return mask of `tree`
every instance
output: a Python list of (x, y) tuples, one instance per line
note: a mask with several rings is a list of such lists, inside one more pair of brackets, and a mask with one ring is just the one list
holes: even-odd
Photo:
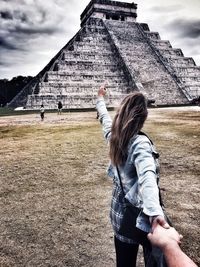
[(14, 77), (10, 80), (6, 79), (0, 79), (0, 106), (4, 106), (14, 98), (24, 87), (25, 86), (30, 82), (33, 77), (31, 76), (16, 76), (18, 77)]

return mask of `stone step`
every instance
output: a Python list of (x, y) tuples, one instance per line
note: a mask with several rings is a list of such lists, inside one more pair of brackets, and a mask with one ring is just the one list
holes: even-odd
[[(88, 81), (84, 83), (79, 81), (74, 81), (70, 82), (50, 82), (46, 83), (44, 82), (40, 83), (40, 89), (48, 90), (48, 88), (63, 88), (68, 90), (72, 90), (77, 88), (90, 90), (90, 88), (96, 89), (97, 90), (100, 86), (103, 83), (100, 81), (92, 82), (88, 82)], [(113, 81), (108, 83), (107, 87), (108, 91), (110, 89), (118, 90), (118, 88), (121, 88), (129, 86), (127, 85), (129, 84), (122, 82), (121, 83)]]
[(119, 41), (118, 46), (120, 47), (120, 51), (122, 50), (124, 52), (128, 51), (128, 53), (126, 53), (127, 57), (131, 52), (132, 54), (132, 56), (140, 54), (145, 54), (145, 53), (144, 49), (145, 50), (151, 51), (151, 48), (144, 42), (138, 42), (130, 43), (122, 42), (120, 43)]
[(199, 97), (200, 93), (200, 89), (199, 85), (195, 84), (194, 84), (190, 86), (187, 86), (186, 84), (185, 88), (187, 88), (191, 90), (191, 91), (195, 91), (199, 93), (197, 94)]
[(126, 81), (124, 77), (121, 78), (121, 79), (117, 77), (116, 78), (112, 77), (114, 78), (107, 77), (107, 79), (105, 77), (101, 76), (97, 77), (99, 76), (93, 77), (95, 76), (77, 76), (73, 77), (69, 76), (66, 78), (65, 76), (63, 79), (59, 77), (55, 76), (49, 76), (48, 78), (48, 82), (43, 82), (46, 83), (52, 83), (50, 82), (57, 83), (72, 83), (78, 81), (85, 83), (87, 83), (89, 81), (94, 81), (95, 83), (97, 82), (101, 82), (105, 80), (111, 80), (113, 82), (111, 83), (116, 83), (120, 84), (122, 83), (126, 83)]
[(151, 40), (151, 41), (156, 47), (157, 48), (162, 50), (163, 49), (167, 49), (172, 48), (171, 43), (169, 41), (165, 40)]
[(98, 27), (92, 26), (88, 27), (88, 25), (85, 29), (86, 33), (89, 34), (93, 34), (98, 35), (96, 34), (102, 35), (106, 35), (107, 33), (106, 29), (103, 27)]
[(200, 76), (200, 67), (196, 66), (188, 67), (190, 66), (184, 67), (178, 67), (174, 66), (174, 68), (176, 72), (178, 77), (186, 76), (189, 77), (195, 77)]
[[(46, 98), (54, 100), (57, 98), (70, 99), (70, 98), (81, 99), (82, 97), (95, 99), (96, 101), (97, 97), (97, 93), (93, 91), (83, 92), (81, 92), (81, 93), (77, 91), (78, 92), (72, 92), (69, 94), (65, 94), (61, 95), (58, 93), (57, 95), (56, 92), (53, 94), (49, 93), (43, 94), (37, 94), (35, 95), (33, 94), (28, 97), (32, 98), (30, 97), (37, 99)], [(109, 96), (105, 97), (105, 99), (112, 98), (116, 98), (120, 95), (124, 95), (123, 96), (127, 95), (125, 91), (121, 91), (119, 90), (117, 91), (110, 91)]]
[(161, 40), (160, 36), (158, 32), (154, 32), (144, 31), (145, 34), (149, 39), (154, 40)]
[(184, 76), (186, 77), (183, 76), (179, 78), (181, 79), (181, 80), (186, 83), (190, 83), (190, 81), (193, 85), (195, 83), (199, 84), (200, 87), (200, 76), (192, 77), (188, 77)]
[[(40, 81), (39, 86), (43, 87), (42, 86), (46, 87), (51, 86), (56, 86), (54, 87), (60, 86), (77, 87), (89, 87), (87, 88), (94, 86), (98, 88), (98, 86), (102, 84), (103, 81), (100, 79), (94, 80), (84, 80), (86, 81), (79, 80), (74, 79), (74, 80), (65, 81), (64, 79), (63, 81), (59, 80), (46, 82), (41, 82)], [(119, 80), (111, 79), (109, 80), (108, 78), (107, 82), (108, 86), (107, 84), (108, 89), (109, 87), (111, 88), (116, 86), (116, 84), (121, 85), (127, 85), (128, 83), (123, 79)]]
[[(77, 95), (73, 95), (69, 97), (68, 96), (64, 96), (60, 97), (60, 95), (55, 96), (57, 95), (51, 96), (52, 95), (46, 96), (38, 96), (31, 95), (28, 99), (27, 109), (31, 108), (32, 109), (39, 109), (41, 104), (42, 103), (50, 109), (57, 109), (57, 103), (60, 99), (61, 100), (63, 105), (63, 109), (74, 108), (95, 108), (96, 104), (96, 101), (97, 97), (92, 95), (84, 96)], [(126, 95), (126, 94), (121, 93), (121, 94), (114, 95), (110, 95), (109, 99), (106, 99), (106, 105), (109, 107), (115, 107), (119, 106), (119, 104)]]
[[(54, 99), (59, 98), (68, 99), (72, 98), (79, 99), (83, 97), (88, 98), (95, 99), (96, 101), (97, 97), (97, 94), (93, 92), (86, 92), (88, 93), (82, 92), (83, 93), (76, 92), (72, 92), (72, 93), (64, 95), (56, 94), (51, 94), (45, 93), (47, 94), (41, 94), (35, 95), (33, 94), (28, 97), (31, 97), (37, 99), (46, 98), (54, 100)], [(118, 95), (123, 95), (123, 96), (127, 95), (126, 92), (120, 91), (116, 91), (114, 92), (110, 92), (109, 96), (105, 97), (105, 100), (109, 98), (116, 98), (120, 96)]]
[(109, 46), (110, 48), (110, 45), (108, 41), (109, 40), (102, 40), (104, 39), (97, 40), (93, 39), (95, 40), (89, 42), (84, 40), (86, 39), (84, 37), (83, 40), (78, 42), (74, 42), (74, 45), (78, 45), (80, 47), (88, 46), (89, 47), (103, 46), (107, 47), (105, 46)]
[[(50, 84), (41, 86), (39, 94), (59, 94), (64, 95), (73, 93), (77, 92), (80, 93), (93, 92), (93, 94), (96, 94), (99, 87), (100, 87), (101, 83), (97, 83), (96, 85), (84, 86), (82, 85), (84, 84), (79, 85), (77, 84), (73, 86), (71, 84), (67, 86), (68, 85), (56, 84)], [(127, 91), (129, 87), (125, 84), (114, 84), (114, 86), (108, 86), (107, 88), (108, 92), (127, 92)]]
[(50, 71), (48, 71), (48, 75), (53, 75), (58, 77), (61, 78), (64, 76), (91, 76), (106, 79), (114, 79), (118, 78), (120, 79), (124, 78), (124, 73), (122, 70), (118, 69), (116, 72), (112, 72), (112, 73), (107, 70), (99, 71), (90, 71), (82, 70), (78, 71), (68, 70)]
[(62, 57), (62, 60), (66, 61), (71, 60), (73, 59), (78, 61), (78, 62), (83, 60), (86, 61), (110, 61), (114, 59), (113, 55), (114, 54), (110, 51), (106, 53), (100, 53), (100, 50), (97, 54), (97, 52), (90, 52), (90, 53), (85, 51), (84, 55), (76, 52), (70, 54), (64, 53)]
[(100, 55), (104, 56), (108, 56), (113, 54), (113, 51), (102, 51), (101, 53), (97, 53), (94, 51), (89, 51), (91, 50), (85, 51), (85, 49), (82, 53), (82, 51), (76, 52), (78, 51), (72, 51), (64, 50), (62, 54), (62, 55), (70, 58), (70, 57), (74, 58), (72, 57), (77, 57), (92, 56), (102, 56)]
[[(154, 90), (160, 92), (158, 91), (162, 88), (166, 88), (166, 92), (165, 93), (168, 91), (176, 89), (177, 86), (175, 82), (170, 79), (170, 77), (164, 77), (157, 79), (153, 77), (143, 75), (143, 77), (141, 74), (141, 81), (144, 86), (152, 87), (149, 89), (152, 91)], [(175, 91), (176, 93), (176, 90)]]
[(124, 41), (122, 40), (127, 41), (140, 40), (144, 40), (143, 37), (143, 36), (139, 30), (137, 28), (134, 32), (133, 29), (130, 29), (130, 32), (129, 32), (122, 30), (121, 32), (119, 31), (116, 32), (114, 28), (113, 27), (110, 31), (112, 35), (113, 33), (119, 40)]
[(198, 85), (193, 85), (195, 84), (188, 86), (186, 84), (185, 89), (186, 90), (187, 90), (192, 98), (195, 98), (199, 96), (200, 94), (200, 86)]
[[(48, 88), (64, 88), (68, 90), (70, 90), (70, 88), (86, 88), (88, 89), (92, 87), (95, 88), (99, 88), (102, 83), (102, 80), (95, 80), (93, 86), (88, 86), (88, 82), (86, 82), (79, 80), (71, 80), (67, 82), (55, 81), (51, 81), (51, 82), (40, 85), (40, 89), (48, 90)], [(129, 86), (127, 85), (129, 84), (122, 81), (121, 82), (117, 81), (113, 81), (112, 84), (111, 88), (125, 87)]]
[(98, 57), (98, 54), (97, 56), (88, 58), (72, 58), (64, 60), (65, 63), (66, 61), (66, 64), (74, 64), (72, 63), (79, 64), (89, 63), (94, 64), (96, 63), (101, 64), (109, 64), (113, 63), (114, 59), (113, 61), (113, 57), (111, 54), (108, 58), (108, 56), (104, 56)]
[(92, 45), (90, 46), (94, 45), (92, 46), (97, 45), (101, 45), (101, 46), (109, 44), (109, 40), (108, 36), (103, 37), (99, 38), (94, 38), (94, 35), (93, 38), (83, 37), (82, 38), (80, 41), (75, 41), (74, 44), (77, 44), (81, 46), (86, 45)]
[(168, 58), (173, 57), (184, 57), (183, 53), (181, 49), (176, 49), (173, 48), (169, 49), (159, 49), (159, 51), (163, 56)]
[(113, 51), (111, 49), (111, 46), (109, 45), (101, 47), (103, 46), (91, 46), (91, 47), (87, 45), (86, 45), (81, 47), (79, 46), (74, 46), (74, 50), (75, 52), (79, 52), (80, 50), (80, 52), (85, 51), (83, 52), (87, 51), (96, 52), (98, 53), (107, 52)]
[(59, 63), (58, 66), (58, 71), (81, 71), (85, 70), (92, 71), (99, 71), (105, 72), (109, 71), (113, 73), (114, 71), (114, 73), (118, 71), (118, 66), (115, 64), (92, 64), (85, 62), (81, 65), (82, 64), (78, 64), (72, 63), (74, 64), (63, 63)]
[(108, 35), (102, 36), (96, 36), (95, 39), (93, 35), (90, 36), (92, 37), (88, 36), (83, 36), (81, 40), (79, 41), (84, 42), (87, 44), (99, 44), (103, 45), (105, 43), (109, 43), (109, 37)]
[(78, 72), (70, 71), (69, 72), (65, 71), (50, 71), (48, 72), (48, 76), (58, 77), (57, 78), (59, 79), (64, 77), (65, 75), (67, 78), (71, 76), (74, 77), (78, 77), (80, 76), (84, 78), (89, 78), (94, 77), (94, 79), (115, 79), (119, 80), (123, 79), (126, 80), (124, 76), (123, 70), (122, 72), (118, 71), (114, 73), (107, 72), (89, 71), (82, 71)]
[(67, 57), (70, 53), (71, 55), (71, 57), (80, 55), (81, 53), (84, 57), (84, 55), (102, 55), (100, 54), (104, 55), (108, 55), (112, 54), (112, 50), (108, 49), (104, 49), (106, 50), (104, 51), (103, 47), (101, 47), (102, 51), (99, 51), (99, 48), (97, 51), (93, 49), (94, 50), (88, 49), (89, 50), (84, 49), (83, 51), (77, 51), (77, 49), (72, 51), (66, 50), (65, 50), (63, 54), (66, 54)]
[(128, 29), (132, 29), (137, 27), (137, 23), (135, 22), (131, 22), (125, 21), (127, 22), (121, 21), (113, 21), (115, 20), (110, 21), (106, 20), (105, 22), (104, 20), (105, 25), (109, 27), (110, 28), (116, 28), (120, 30), (124, 30), (124, 31)]
[(102, 60), (100, 61), (95, 60), (91, 60), (87, 59), (89, 60), (75, 59), (69, 59), (65, 61), (61, 61), (57, 63), (58, 68), (60, 66), (66, 66), (70, 65), (68, 66), (77, 65), (85, 65), (87, 66), (92, 64), (93, 65), (97, 65), (112, 66), (116, 65), (116, 63), (113, 59), (112, 57), (112, 60), (107, 60), (107, 62)]
[(180, 67), (195, 66), (195, 62), (194, 62), (193, 58), (187, 57), (180, 58), (182, 57), (178, 58), (166, 58), (166, 61), (173, 66)]

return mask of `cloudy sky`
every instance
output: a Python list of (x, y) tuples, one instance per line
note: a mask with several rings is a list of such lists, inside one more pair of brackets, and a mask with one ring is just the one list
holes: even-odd
[[(0, 0), (0, 79), (5, 78), (11, 79), (13, 76), (24, 75), (30, 75), (35, 76), (50, 60), (74, 35), (80, 29), (80, 15), (90, 0), (50, 0), (46, 1), (36, 0)], [(185, 56), (193, 57), (197, 65), (200, 65), (200, 0), (135, 0), (134, 2), (138, 4), (138, 22), (146, 22), (152, 31), (158, 31), (163, 40), (169, 40), (174, 48), (181, 48)], [(119, 2), (133, 2), (133, 0), (127, 0)]]

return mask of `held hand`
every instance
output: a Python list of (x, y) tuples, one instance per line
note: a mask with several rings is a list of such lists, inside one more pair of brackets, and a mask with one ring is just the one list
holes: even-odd
[(155, 223), (153, 232), (148, 234), (148, 238), (153, 245), (156, 246), (161, 247), (159, 248), (164, 249), (169, 246), (176, 246), (181, 243), (182, 235), (178, 235), (180, 234), (172, 227), (171, 227), (167, 229), (162, 227), (159, 223)]
[(102, 96), (101, 97), (103, 96), (103, 98), (106, 94), (106, 86), (105, 88), (106, 84), (105, 82), (103, 85), (101, 85), (98, 91), (98, 96)]
[(157, 216), (153, 218), (151, 228), (152, 226), (152, 231), (154, 231), (155, 227), (159, 224), (161, 226), (166, 229), (169, 229), (170, 227), (170, 225), (168, 224), (164, 218), (165, 217), (159, 216)]

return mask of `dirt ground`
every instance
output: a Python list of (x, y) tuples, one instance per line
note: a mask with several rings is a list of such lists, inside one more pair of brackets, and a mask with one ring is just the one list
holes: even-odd
[[(20, 266), (33, 267), (77, 267), (81, 266), (92, 267), (115, 267), (115, 255), (113, 243), (113, 235), (109, 219), (109, 210), (112, 186), (112, 181), (105, 175), (108, 161), (108, 148), (102, 137), (101, 127), (94, 112), (72, 113), (66, 112), (59, 116), (55, 113), (47, 113), (42, 123), (38, 114), (16, 116), (0, 117), (0, 262), (0, 267)], [(145, 130), (154, 141), (160, 154), (161, 172), (161, 179), (160, 184), (167, 211), (175, 226), (184, 237), (182, 249), (200, 266), (200, 206), (199, 202), (200, 184), (200, 147), (200, 107), (185, 107), (183, 108), (172, 108), (150, 109), (148, 121), (145, 126)], [(138, 267), (144, 266), (140, 250), (140, 256), (138, 260)], [(115, 112), (111, 112), (112, 117)]]

